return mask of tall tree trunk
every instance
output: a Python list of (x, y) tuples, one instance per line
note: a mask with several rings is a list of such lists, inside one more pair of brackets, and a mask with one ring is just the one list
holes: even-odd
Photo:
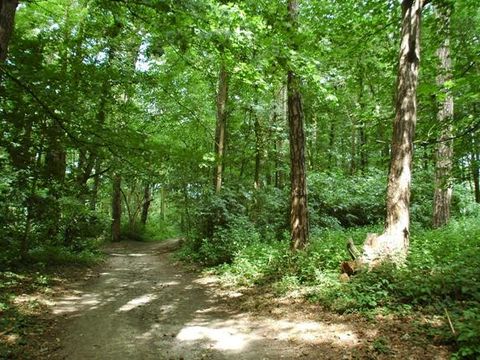
[(143, 202), (142, 206), (141, 223), (145, 226), (147, 221), (149, 208), (152, 200), (151, 195), (150, 184), (146, 184), (144, 190)]
[(112, 207), (112, 241), (117, 242), (115, 241), (120, 241), (121, 235), (121, 217), (122, 213), (121, 192), (121, 176), (118, 174), (114, 174), (113, 178)]
[(434, 198), (433, 221), (433, 227), (436, 228), (446, 225), (450, 217), (450, 207), (453, 188), (451, 176), (453, 152), (452, 125), (454, 106), (453, 96), (446, 83), (452, 76), (452, 68), (451, 64), (449, 40), (450, 28), (450, 14), (451, 10), (447, 7), (439, 7), (440, 34), (443, 40), (437, 52), (439, 59), (439, 74), (437, 77), (437, 84), (441, 89), (442, 101), (439, 105), (437, 119), (442, 130), (437, 147), (436, 153), (435, 189)]
[(334, 159), (335, 135), (336, 130), (335, 127), (335, 122), (331, 120), (330, 124), (329, 135), (329, 143), (328, 148), (327, 163), (329, 167), (330, 168), (334, 168), (332, 167), (336, 166), (336, 161), (334, 161)]
[(44, 172), (47, 183), (45, 184), (49, 189), (51, 195), (47, 200), (46, 206), (48, 207), (47, 219), (48, 223), (46, 235), (48, 239), (55, 239), (60, 229), (61, 209), (59, 201), (63, 191), (66, 169), (66, 152), (63, 143), (63, 130), (56, 124), (52, 124), (49, 130), (48, 139), (48, 146), (46, 150)]
[(284, 159), (286, 154), (284, 150), (285, 146), (283, 137), (284, 127), (288, 122), (288, 94), (287, 85), (282, 85), (277, 97), (273, 121), (275, 132), (274, 141), (275, 165), (275, 187), (279, 189), (283, 189), (285, 185)]
[(364, 115), (366, 106), (365, 102), (364, 67), (362, 66), (360, 71), (359, 78), (359, 92), (358, 101), (360, 110), (359, 123), (358, 121), (359, 129), (359, 151), (360, 155), (359, 160), (359, 168), (363, 174), (367, 170), (368, 164), (367, 138), (366, 125)]
[(255, 132), (255, 159), (254, 182), (254, 187), (257, 191), (261, 186), (260, 175), (262, 159), (263, 146), (262, 131), (260, 122), (257, 115), (255, 114), (254, 130)]
[(474, 190), (474, 195), (475, 201), (476, 203), (480, 203), (480, 173), (479, 160), (478, 151), (476, 147), (474, 141), (474, 148), (471, 157), (471, 167), (472, 175)]
[(100, 174), (101, 160), (98, 156), (96, 159), (95, 166), (95, 172), (93, 176), (93, 185), (91, 193), (90, 208), (93, 211), (95, 211), (97, 207), (98, 197), (98, 193), (100, 186), (100, 180), (101, 182)]
[[(305, 247), (308, 241), (309, 232), (307, 198), (306, 174), (305, 163), (305, 147), (304, 118), (301, 95), (299, 88), (299, 81), (293, 71), (289, 69), (287, 82), (288, 96), (288, 112), (291, 168), (291, 210), (290, 214), (291, 236), (291, 247), (294, 251)], [(297, 0), (289, 0), (288, 5), (288, 10), (292, 30), (296, 31), (297, 26), (298, 4)]]
[(416, 95), (420, 57), (420, 28), (423, 0), (402, 0), (402, 26), (397, 79), (396, 108), (396, 114), (393, 125), (392, 149), (387, 189), (387, 199), (386, 204), (387, 212), (384, 232), (379, 236), (368, 236), (364, 245), (363, 262), (374, 265), (386, 260), (397, 262), (404, 262), (409, 246), (410, 226), (410, 214), (409, 210), (410, 202), (411, 172), (413, 149), (413, 140), (416, 122), (416, 114), (417, 110)]
[(161, 201), (160, 208), (160, 213), (162, 221), (165, 221), (166, 217), (167, 203), (167, 193), (165, 188), (163, 187), (161, 188), (160, 197), (160, 203)]
[(356, 171), (356, 167), (357, 145), (357, 133), (356, 128), (357, 126), (355, 116), (351, 117), (351, 133), (350, 140), (351, 138), (350, 151), (350, 158), (349, 171), (350, 175), (354, 175)]
[(14, 27), (14, 21), (15, 17), (16, 9), (18, 5), (18, 0), (1, 0), (0, 3), (0, 63), (4, 63), (7, 58), (8, 51), (8, 47), (10, 40)]
[(220, 192), (222, 187), (223, 175), (224, 159), (226, 128), (226, 120), (227, 114), (226, 109), (226, 105), (228, 97), (228, 74), (224, 64), (222, 63), (220, 68), (218, 82), (218, 86), (216, 104), (217, 109), (216, 120), (215, 145), (214, 149), (216, 157), (216, 162), (214, 172), (214, 188), (216, 193)]
[(45, 161), (45, 175), (47, 179), (53, 180), (59, 183), (63, 183), (65, 177), (66, 163), (66, 153), (64, 149), (63, 142), (63, 130), (56, 124), (52, 124), (52, 125), (49, 131), (49, 142), (46, 154)]

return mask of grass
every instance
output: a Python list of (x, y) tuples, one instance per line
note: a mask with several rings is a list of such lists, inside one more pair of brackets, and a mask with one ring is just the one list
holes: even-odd
[[(444, 320), (441, 328), (428, 330), (436, 332), (435, 336), (445, 343), (456, 345), (455, 358), (475, 359), (480, 357), (480, 251), (480, 223), (477, 218), (467, 218), (452, 221), (448, 226), (437, 230), (413, 229), (409, 256), (405, 267), (384, 266), (373, 271), (361, 273), (345, 283), (339, 280), (339, 264), (349, 257), (346, 251), (346, 240), (351, 237), (360, 246), (368, 232), (380, 232), (380, 227), (360, 228), (349, 230), (318, 230), (313, 233), (308, 248), (293, 255), (289, 250), (288, 241), (255, 241), (235, 252), (233, 260), (229, 263), (216, 266), (215, 270), (225, 282), (243, 286), (270, 284), (278, 294), (284, 294), (292, 290), (301, 290), (310, 301), (316, 302), (336, 312), (355, 312), (365, 314), (392, 314), (400, 316), (420, 314), (436, 316)], [(386, 344), (378, 343), (379, 350), (389, 349)], [(446, 313), (451, 321), (451, 327), (448, 323)]]

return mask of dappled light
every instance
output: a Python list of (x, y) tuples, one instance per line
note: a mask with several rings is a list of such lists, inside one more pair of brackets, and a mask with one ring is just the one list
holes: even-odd
[(0, 12), (0, 359), (97, 360), (430, 359), (480, 359), (480, 123), (479, 0), (316, 1), (198, 0), (2, 0)]
[(139, 306), (142, 306), (149, 303), (157, 298), (157, 296), (152, 294), (147, 294), (131, 300), (129, 302), (118, 309), (117, 312), (122, 312), (129, 311)]
[[(107, 348), (116, 353), (106, 336), (112, 337), (123, 343), (122, 347), (132, 352), (140, 344), (148, 345), (151, 351), (171, 348), (180, 354), (186, 352), (199, 355), (214, 352), (225, 354), (246, 354), (253, 359), (259, 348), (276, 346), (274, 353), (292, 353), (292, 349), (286, 349), (287, 344), (297, 344), (293, 348), (300, 346), (326, 344), (339, 350), (357, 346), (360, 342), (351, 325), (338, 322), (306, 321), (287, 318), (273, 319), (262, 316), (255, 317), (227, 306), (227, 299), (239, 299), (244, 295), (240, 292), (225, 292), (220, 296), (215, 292), (219, 280), (212, 276), (200, 276), (179, 271), (170, 267), (164, 257), (159, 257), (152, 251), (141, 257), (129, 256), (112, 256), (108, 266), (89, 288), (80, 288), (58, 299), (52, 308), (52, 314), (66, 316), (74, 322), (67, 324), (68, 330), (64, 335), (62, 355), (78, 353), (75, 358), (89, 357), (90, 350), (68, 340), (79, 336), (85, 341), (94, 343), (96, 351)], [(111, 329), (107, 335), (103, 333), (106, 328)]]

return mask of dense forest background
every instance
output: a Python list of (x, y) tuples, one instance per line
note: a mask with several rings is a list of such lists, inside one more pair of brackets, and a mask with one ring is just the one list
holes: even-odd
[[(0, 35), (0, 134), (0, 270), (7, 271), (26, 263), (89, 262), (103, 242), (127, 239), (150, 241), (182, 236), (187, 239), (178, 257), (215, 268), (231, 281), (247, 285), (269, 282), (280, 292), (295, 288), (305, 288), (307, 297), (339, 311), (424, 311), (452, 318), (453, 328), (445, 321), (441, 340), (456, 345), (458, 357), (479, 357), (480, 311), (480, 223), (480, 173), (480, 10), (477, 0), (433, 0), (422, 5), (420, 73), (418, 80), (410, 213), (410, 251), (404, 267), (385, 266), (355, 276), (345, 284), (338, 279), (340, 262), (349, 259), (346, 244), (349, 237), (360, 247), (368, 233), (381, 232), (386, 213), (386, 189), (391, 161), (392, 123), (396, 113), (397, 76), (403, 11), (399, 1), (267, 1), (75, 0), (23, 1), (5, 0), (1, 2)], [(302, 242), (292, 246), (291, 212), (293, 168), (303, 157), (309, 215)], [(298, 160), (294, 160), (292, 108), (298, 98), (303, 141)]]

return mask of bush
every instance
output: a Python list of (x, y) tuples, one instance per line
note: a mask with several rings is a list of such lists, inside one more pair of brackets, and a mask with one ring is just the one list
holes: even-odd
[[(458, 347), (456, 357), (473, 359), (480, 356), (478, 341), (480, 337), (480, 285), (479, 277), (480, 261), (480, 225), (476, 218), (453, 220), (450, 225), (442, 229), (418, 231), (412, 235), (410, 252), (405, 267), (398, 268), (389, 264), (369, 272), (362, 272), (351, 278), (350, 282), (342, 283), (339, 279), (339, 264), (348, 257), (345, 245), (348, 238), (353, 238), (359, 245), (363, 240), (366, 232), (379, 232), (378, 228), (343, 230), (317, 230), (312, 233), (310, 244), (305, 250), (292, 254), (289, 250), (288, 236), (282, 241), (261, 242), (254, 241), (245, 245), (237, 251), (231, 251), (231, 263), (217, 268), (226, 281), (249, 286), (268, 282), (273, 284), (275, 290), (283, 292), (300, 287), (307, 289), (309, 299), (339, 312), (385, 312), (402, 313), (416, 311), (445, 316), (445, 309), (450, 315), (458, 336), (453, 337), (447, 324), (443, 327), (442, 336), (446, 342), (455, 341)], [(224, 232), (226, 242), (231, 233)], [(237, 239), (242, 239), (248, 235), (242, 233)], [(212, 243), (210, 253), (214, 252)]]
[(375, 224), (383, 220), (385, 211), (385, 205), (383, 200), (385, 196), (386, 178), (385, 173), (378, 171), (372, 171), (371, 173), (360, 176), (350, 176), (339, 173), (312, 173), (308, 178), (311, 221), (312, 226), (325, 227), (331, 228), (340, 226), (345, 227), (362, 226)]

